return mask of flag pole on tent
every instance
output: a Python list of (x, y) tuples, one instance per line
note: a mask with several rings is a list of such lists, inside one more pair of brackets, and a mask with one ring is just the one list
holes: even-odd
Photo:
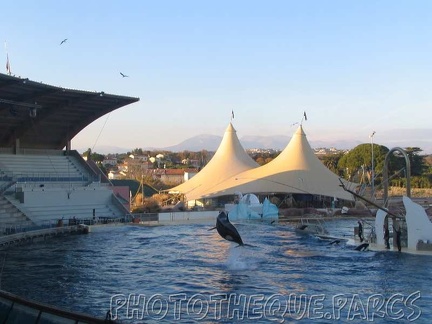
[(300, 124), (301, 126), (303, 122), (303, 121), (307, 121), (307, 116), (305, 110)]
[(4, 43), (6, 55), (6, 71), (8, 75), (11, 75), (11, 70), (9, 58), (8, 56), (7, 45), (6, 40)]

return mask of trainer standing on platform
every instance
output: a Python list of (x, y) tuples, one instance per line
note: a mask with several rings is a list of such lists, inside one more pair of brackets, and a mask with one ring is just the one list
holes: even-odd
[(361, 222), (359, 220), (358, 222), (358, 235), (361, 243), (362, 241), (363, 243), (364, 238), (363, 237), (363, 227)]

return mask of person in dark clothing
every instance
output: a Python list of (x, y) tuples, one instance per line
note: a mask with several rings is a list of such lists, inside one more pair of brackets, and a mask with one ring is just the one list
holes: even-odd
[(396, 223), (396, 227), (394, 224), (393, 227), (395, 234), (396, 243), (399, 253), (401, 250), (401, 229), (398, 223)]
[(363, 237), (363, 227), (361, 222), (359, 220), (358, 223), (358, 235), (361, 242), (363, 242), (364, 238)]
[(387, 224), (384, 224), (384, 240), (386, 248), (386, 249), (390, 249), (389, 238), (390, 238), (388, 226)]

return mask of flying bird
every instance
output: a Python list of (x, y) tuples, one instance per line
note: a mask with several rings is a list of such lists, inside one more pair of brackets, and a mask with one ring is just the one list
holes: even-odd
[(69, 39), (65, 38), (67, 39), (62, 40), (60, 44), (61, 45), (67, 41)]
[(130, 76), (123, 74), (121, 71), (120, 73), (123, 78), (125, 77), (129, 77)]

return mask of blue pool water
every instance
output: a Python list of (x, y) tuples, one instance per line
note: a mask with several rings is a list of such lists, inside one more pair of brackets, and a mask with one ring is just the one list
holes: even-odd
[[(252, 321), (266, 323), (293, 323), (300, 319), (306, 323), (363, 322), (390, 323), (399, 322), (432, 323), (432, 257), (393, 252), (358, 252), (349, 244), (330, 245), (328, 241), (297, 234), (291, 225), (236, 224), (244, 242), (254, 247), (239, 247), (221, 238), (216, 231), (207, 231), (213, 224), (185, 225), (149, 227), (133, 226), (101, 227), (86, 235), (67, 236), (29, 245), (13, 247), (0, 253), (0, 260), (4, 264), (1, 276), (1, 288), (12, 293), (74, 311), (81, 312), (104, 318), (108, 310), (123, 323), (172, 323), (175, 319), (185, 323), (247, 323)], [(330, 233), (337, 236), (351, 235), (356, 220), (337, 220), (326, 223)]]

